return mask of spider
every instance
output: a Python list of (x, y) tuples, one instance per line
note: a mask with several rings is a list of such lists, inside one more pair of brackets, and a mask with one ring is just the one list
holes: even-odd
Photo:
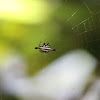
[[(43, 52), (48, 53), (50, 50), (55, 51), (55, 49), (51, 48), (48, 42), (47, 44), (45, 43), (42, 44), (44, 45), (40, 45), (39, 43), (39, 47), (35, 47), (35, 49), (40, 49), (40, 52)], [(40, 43), (41, 43), (41, 42), (40, 41)]]

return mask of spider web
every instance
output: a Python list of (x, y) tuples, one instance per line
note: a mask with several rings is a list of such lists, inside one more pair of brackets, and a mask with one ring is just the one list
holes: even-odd
[[(64, 15), (61, 16), (61, 20), (60, 21), (62, 21), (59, 25), (59, 19), (56, 21), (55, 21), (62, 29), (62, 31), (56, 34), (59, 35), (60, 33), (60, 39), (58, 35), (56, 39), (53, 33), (52, 36), (53, 38), (50, 40), (45, 36), (49, 34), (43, 34), (43, 37), (46, 37), (46, 39), (43, 39), (41, 44), (45, 43), (43, 42), (48, 43), (49, 41), (51, 48), (57, 49), (55, 50), (57, 51), (51, 51), (48, 53), (42, 53), (37, 50), (38, 53), (35, 55), (39, 55), (34, 58), (37, 59), (39, 63), (33, 66), (42, 66), (38, 68), (36, 68), (34, 73), (40, 69), (40, 71), (42, 67), (43, 68), (49, 64), (57, 58), (64, 54), (68, 51), (69, 52), (70, 50), (79, 49), (81, 48), (89, 51), (93, 54), (100, 58), (99, 54), (100, 48), (99, 44), (100, 42), (100, 34), (99, 36), (100, 28), (100, 1), (98, 0), (93, 1), (87, 0), (75, 0), (77, 1), (72, 0), (68, 0), (64, 1), (64, 8), (62, 12), (64, 12)], [(55, 19), (57, 19), (60, 15), (59, 9), (58, 12), (59, 13)], [(58, 9), (60, 8), (59, 6)], [(60, 0), (62, 1), (64, 0)], [(41, 59), (42, 57), (42, 61)]]
[[(99, 35), (100, 31), (100, 1), (98, 0), (92, 1), (94, 0), (89, 1), (91, 0), (82, 0), (78, 1), (79, 5), (76, 9), (72, 14), (69, 15), (71, 16), (67, 16), (67, 20), (66, 23), (71, 23), (72, 30), (73, 34), (73, 38), (76, 48), (82, 48), (86, 49), (90, 51), (97, 56), (98, 56), (98, 54), (100, 50), (100, 44), (99, 46), (100, 40), (100, 33)], [(72, 8), (71, 7), (67, 7), (66, 11), (67, 10), (69, 12), (70, 12)], [(67, 0), (69, 1), (66, 1), (66, 5), (69, 5), (71, 1)]]

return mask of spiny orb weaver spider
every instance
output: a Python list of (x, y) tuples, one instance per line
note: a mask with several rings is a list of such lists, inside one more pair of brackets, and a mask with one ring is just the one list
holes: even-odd
[[(35, 47), (35, 49), (40, 49), (40, 52), (43, 52), (48, 53), (50, 50), (55, 51), (55, 49), (51, 48), (48, 42), (47, 44), (45, 43), (42, 44), (44, 45), (40, 45), (39, 43), (39, 47)], [(40, 41), (40, 43), (41, 43), (41, 42)]]

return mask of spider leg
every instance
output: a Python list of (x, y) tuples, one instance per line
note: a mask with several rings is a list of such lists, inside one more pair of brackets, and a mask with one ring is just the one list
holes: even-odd
[(39, 48), (41, 45), (42, 39), (39, 44)]
[(43, 52), (48, 53), (50, 51), (45, 51)]
[(47, 44), (49, 46), (50, 46), (48, 42)]
[(38, 50), (42, 53), (44, 52), (42, 50)]
[(45, 45), (45, 43), (42, 44)]
[(51, 48), (52, 51), (56, 51), (56, 49)]
[(39, 48), (41, 43), (41, 41), (39, 44)]
[(45, 52), (48, 53), (50, 51)]
[(35, 47), (35, 49), (39, 49), (39, 47)]
[(49, 45), (49, 43), (46, 44)]

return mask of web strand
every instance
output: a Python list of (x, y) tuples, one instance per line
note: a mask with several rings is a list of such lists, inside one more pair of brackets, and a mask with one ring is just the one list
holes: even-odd
[[(98, 32), (100, 24), (100, 10), (98, 9), (99, 10), (94, 13), (92, 10), (93, 8), (91, 9), (89, 6), (89, 4), (87, 4), (87, 0), (86, 1), (82, 0), (83, 3), (78, 8), (67, 20), (66, 22), (69, 23), (67, 22), (71, 23), (72, 27), (73, 35), (74, 33), (73, 37), (73, 41), (74, 39), (76, 44), (77, 42), (77, 48), (84, 48), (85, 46), (85, 49), (88, 49), (90, 43), (100, 41), (100, 37), (95, 36), (98, 35)], [(81, 13), (81, 8), (82, 10), (84, 6), (85, 8), (84, 7), (85, 11), (86, 9), (87, 19), (85, 15), (83, 16), (82, 17), (83, 18), (75, 19), (78, 18), (77, 16), (80, 15), (79, 17), (81, 17), (82, 12)], [(78, 20), (77, 22), (76, 20), (77, 20)], [(80, 22), (78, 21), (81, 20), (80, 21)], [(78, 22), (80, 23), (76, 23)]]

